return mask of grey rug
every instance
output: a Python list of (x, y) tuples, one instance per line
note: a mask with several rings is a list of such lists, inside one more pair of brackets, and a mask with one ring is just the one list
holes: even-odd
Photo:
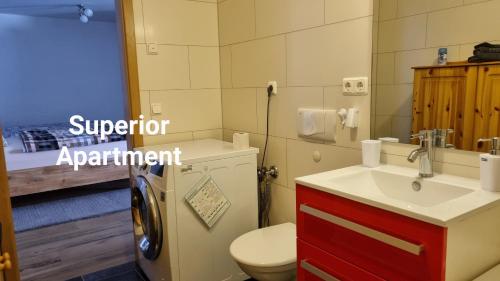
[(121, 189), (109, 190), (86, 194), (77, 194), (73, 196), (68, 196), (61, 198), (50, 199), (20, 206), (13, 207), (13, 215), (16, 233), (78, 220), (100, 216), (130, 209), (130, 188), (123, 188)]

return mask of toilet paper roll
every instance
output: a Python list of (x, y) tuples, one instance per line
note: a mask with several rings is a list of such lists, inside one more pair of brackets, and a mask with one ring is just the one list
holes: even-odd
[(249, 134), (247, 133), (241, 132), (237, 132), (233, 134), (233, 145), (235, 149), (248, 149), (249, 147)]

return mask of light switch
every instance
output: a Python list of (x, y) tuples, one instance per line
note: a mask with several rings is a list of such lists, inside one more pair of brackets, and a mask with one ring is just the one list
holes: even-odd
[(162, 112), (162, 105), (159, 103), (151, 103), (151, 110), (153, 114), (161, 114)]
[(148, 55), (157, 55), (158, 53), (158, 47), (156, 43), (148, 43), (147, 46), (147, 51)]

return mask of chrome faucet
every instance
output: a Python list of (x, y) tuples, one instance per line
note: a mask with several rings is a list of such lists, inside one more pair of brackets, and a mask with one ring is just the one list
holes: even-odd
[(419, 167), (419, 176), (424, 178), (433, 176), (434, 144), (434, 132), (431, 130), (421, 130), (418, 134), (412, 135), (412, 139), (418, 138), (420, 141), (420, 147), (412, 151), (409, 155), (407, 159), (409, 162), (414, 163), (418, 157), (420, 158)]

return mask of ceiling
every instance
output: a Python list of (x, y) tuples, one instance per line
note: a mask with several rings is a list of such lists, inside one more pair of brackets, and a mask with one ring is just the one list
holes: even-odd
[(93, 10), (94, 14), (91, 20), (100, 21), (115, 21), (115, 9), (114, 0), (0, 0), (0, 13), (7, 14), (13, 14), (45, 17), (66, 18), (78, 20), (78, 10), (76, 5), (81, 4)]

